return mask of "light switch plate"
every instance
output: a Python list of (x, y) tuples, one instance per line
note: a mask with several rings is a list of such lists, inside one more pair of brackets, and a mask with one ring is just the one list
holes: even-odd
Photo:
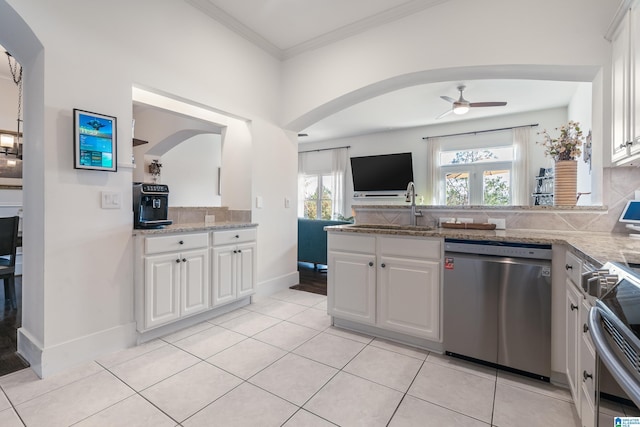
[(121, 193), (112, 191), (101, 191), (101, 209), (121, 209), (121, 200), (122, 198)]
[(261, 196), (257, 196), (255, 201), (256, 205), (256, 208), (260, 208), (259, 209), (263, 208), (263, 197)]

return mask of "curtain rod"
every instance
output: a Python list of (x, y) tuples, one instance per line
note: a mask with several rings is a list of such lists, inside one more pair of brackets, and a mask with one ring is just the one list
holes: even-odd
[(509, 127), (492, 129), (476, 131), (460, 133), (424, 137), (421, 139), (426, 140), (432, 138), (438, 138), (455, 136), (468, 135), (473, 135), (481, 133), (500, 131), (507, 130), (511, 130), (516, 128), (527, 127), (535, 127), (539, 125), (538, 123), (534, 124)]
[(300, 151), (298, 152), (299, 154), (302, 153), (317, 152), (331, 150), (346, 148), (348, 149), (352, 146), (340, 146), (342, 147), (337, 147), (327, 148), (312, 150), (304, 151)]

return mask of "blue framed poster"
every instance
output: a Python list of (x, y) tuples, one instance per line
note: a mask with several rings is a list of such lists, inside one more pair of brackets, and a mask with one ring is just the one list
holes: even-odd
[(117, 145), (116, 132), (117, 126), (115, 117), (99, 114), (77, 109), (74, 109), (74, 168), (79, 169), (110, 171), (117, 172), (117, 156), (116, 149)]

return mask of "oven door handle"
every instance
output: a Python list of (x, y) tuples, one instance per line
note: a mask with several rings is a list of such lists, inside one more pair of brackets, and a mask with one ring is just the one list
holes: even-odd
[(591, 307), (588, 319), (590, 333), (598, 355), (616, 381), (629, 397), (636, 405), (640, 405), (640, 388), (637, 380), (631, 374), (626, 366), (621, 362), (619, 357), (613, 350), (610, 344), (605, 337), (605, 332), (601, 320), (601, 314), (598, 307)]

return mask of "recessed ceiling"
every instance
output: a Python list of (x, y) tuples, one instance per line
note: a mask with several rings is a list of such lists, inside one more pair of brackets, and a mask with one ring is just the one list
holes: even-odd
[(289, 58), (307, 50), (322, 46), (380, 25), (409, 15), (449, 0), (239, 0), (185, 0), (190, 4), (279, 58)]
[[(544, 81), (536, 80), (501, 80), (477, 80), (461, 82), (441, 82), (414, 86), (391, 92), (349, 107), (315, 123), (300, 132), (309, 135), (298, 139), (300, 143), (314, 142), (393, 130), (505, 115), (567, 106), (581, 83), (575, 82)], [(459, 94), (456, 88), (460, 84), (465, 84), (464, 98), (470, 102), (506, 101), (507, 105), (503, 107), (473, 108), (466, 114), (461, 116), (450, 114), (440, 119), (435, 119), (444, 112), (451, 109), (451, 104), (441, 99), (443, 95), (458, 100)]]

